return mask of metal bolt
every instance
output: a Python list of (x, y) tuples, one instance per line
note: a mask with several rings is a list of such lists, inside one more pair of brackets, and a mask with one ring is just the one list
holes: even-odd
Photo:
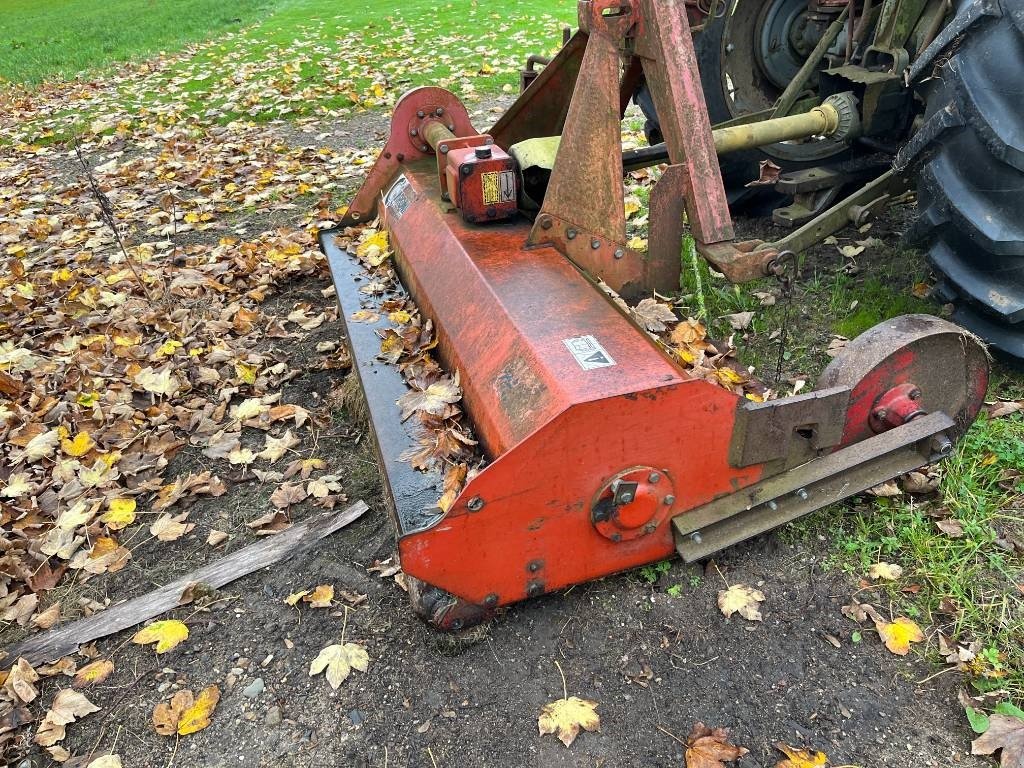
[(360, 212), (356, 211), (351, 211), (350, 213), (350, 217), (351, 217), (353, 221), (358, 221), (361, 217), (361, 216)]
[(615, 259), (619, 259), (623, 258), (625, 253), (623, 249), (619, 248), (614, 251), (614, 257)]
[(474, 496), (469, 500), (467, 505), (469, 510), (475, 512), (480, 510), (484, 507), (485, 503), (482, 498), (478, 496)]
[(591, 247), (594, 251), (595, 250), (599, 249), (601, 244), (599, 240), (597, 239), (593, 239), (591, 243)]
[(571, 240), (575, 239), (578, 233), (577, 230), (571, 228), (566, 231), (566, 235), (567, 239)]
[(541, 567), (541, 562), (537, 560), (533, 560), (528, 564), (527, 569), (531, 572), (537, 572)]
[(922, 397), (922, 393), (920, 389), (913, 389), (909, 394), (909, 399), (916, 401)]
[(622, 493), (619, 497), (620, 502), (624, 504), (630, 504), (634, 499), (634, 495), (630, 492), (627, 491)]
[(410, 132), (411, 136), (418, 136), (418, 131), (416, 128), (412, 128)]
[(731, 43), (728, 43), (726, 47), (726, 53), (732, 53), (735, 49), (735, 45)]
[(553, 226), (553, 222), (550, 216), (546, 215), (542, 215), (539, 222), (541, 228), (547, 230)]
[(437, 107), (434, 114), (439, 117), (439, 116), (443, 115), (444, 111), (442, 107)]
[(698, 545), (702, 543), (702, 537), (699, 531), (698, 532), (694, 532), (689, 536), (693, 542)]
[(613, 533), (611, 537), (611, 540), (616, 543), (621, 541), (622, 538), (620, 533)]
[(462, 619), (454, 619), (451, 624), (451, 628), (454, 630), (462, 630), (464, 623)]
[(469, 165), (463, 165), (461, 168), (461, 173), (464, 177), (472, 174), (472, 167)]
[(649, 534), (655, 532), (657, 527), (655, 523), (649, 523), (644, 527), (645, 532)]
[(777, 511), (778, 507), (778, 506), (777, 502), (773, 500), (769, 500), (767, 503), (767, 507), (772, 511)]
[(417, 117), (421, 119), (425, 117), (425, 113), (423, 110), (419, 110), (418, 112), (417, 110)]
[(444, 144), (440, 145), (440, 150), (442, 154), (447, 154), (449, 151), (449, 147), (447, 144)]
[(496, 605), (498, 601), (498, 594), (491, 593), (485, 597), (484, 604), (489, 607), (492, 607)]
[(876, 418), (881, 421), (883, 421), (887, 418), (888, 414), (887, 410), (884, 408), (879, 408), (875, 413)]
[(648, 477), (648, 481), (653, 484), (659, 483), (661, 477), (658, 472), (652, 472)]
[(674, 495), (666, 495), (663, 499), (663, 505), (670, 506), (674, 504), (676, 499), (675, 499)]
[(429, 151), (429, 146), (425, 144), (420, 147), (421, 151), (425, 152)]
[(934, 453), (941, 457), (946, 457), (952, 452), (953, 446), (949, 438), (945, 434), (934, 435), (931, 441), (931, 446)]
[(446, 126), (449, 131), (454, 132), (455, 128), (453, 124), (450, 124)]
[(799, 488), (794, 494), (802, 500), (807, 500), (809, 496), (808, 492), (803, 488)]
[(400, 162), (404, 161), (405, 157), (403, 153), (398, 153), (396, 157), (396, 159)]

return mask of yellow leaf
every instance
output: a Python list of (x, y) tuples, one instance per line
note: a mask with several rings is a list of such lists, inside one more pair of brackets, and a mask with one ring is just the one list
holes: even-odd
[(390, 312), (388, 316), (390, 321), (396, 324), (408, 324), (411, 320), (411, 314), (405, 310), (397, 310), (399, 311)]
[(827, 765), (828, 759), (825, 753), (818, 751), (812, 752), (807, 750), (791, 747), (781, 742), (775, 744), (776, 749), (785, 754), (788, 759), (780, 761), (775, 768), (820, 768)]
[(157, 621), (143, 628), (132, 637), (132, 642), (139, 644), (145, 644), (156, 643), (156, 653), (162, 653), (172, 649), (189, 637), (188, 627), (181, 621), (172, 619)]
[(255, 383), (259, 370), (258, 366), (253, 365), (241, 362), (237, 362), (235, 365), (235, 374), (245, 383), (251, 385)]
[(369, 661), (368, 655), (363, 647), (354, 643), (333, 644), (324, 648), (311, 663), (309, 676), (313, 676), (322, 672), (326, 669), (326, 678), (333, 689), (337, 689), (340, 685), (349, 675), (352, 669), (356, 669), (362, 672), (366, 672)]
[(566, 747), (570, 746), (577, 736), (581, 728), (592, 732), (600, 730), (600, 720), (596, 710), (598, 702), (572, 696), (554, 701), (543, 706), (538, 721), (539, 735), (555, 734)]
[(364, 257), (375, 247), (383, 251), (388, 249), (389, 245), (389, 238), (386, 230), (380, 230), (369, 237), (357, 246), (356, 252), (358, 256)]
[(762, 617), (759, 610), (758, 603), (765, 600), (764, 594), (755, 589), (737, 583), (726, 590), (718, 591), (718, 607), (727, 618), (738, 612), (742, 617), (755, 621), (760, 621)]
[(302, 598), (304, 602), (310, 603), (312, 608), (330, 608), (334, 597), (334, 587), (329, 583), (324, 585), (319, 585), (309, 594)]
[(214, 709), (219, 701), (220, 695), (219, 688), (215, 685), (211, 685), (200, 692), (194, 703), (182, 712), (177, 729), (178, 735), (188, 735), (199, 731), (210, 725), (210, 720)]
[(924, 641), (924, 636), (918, 625), (908, 618), (900, 617), (891, 622), (887, 622), (877, 616), (874, 620), (878, 631), (888, 650), (894, 654), (903, 656), (909, 653), (911, 643)]
[(310, 590), (303, 590), (290, 594), (284, 600), (285, 603), (294, 607), (301, 599), (310, 594)]
[(135, 499), (127, 498), (119, 498), (109, 501), (109, 510), (100, 517), (100, 521), (106, 525), (110, 530), (121, 530), (134, 521), (136, 517), (136, 510), (137, 504)]
[(87, 392), (89, 393), (82, 392), (76, 398), (76, 403), (81, 406), (86, 407), (93, 407), (99, 400), (99, 394), (96, 392)]
[(624, 201), (625, 213), (627, 219), (631, 217), (634, 214), (640, 211), (642, 206), (641, 200), (636, 195), (631, 195), (626, 197)]
[(882, 580), (886, 580), (890, 581), (899, 579), (902, 575), (903, 571), (902, 567), (898, 565), (884, 562), (880, 562), (871, 565), (868, 570), (868, 577), (875, 581)]
[(156, 351), (157, 356), (169, 356), (174, 354), (176, 350), (182, 347), (182, 342), (173, 340), (167, 340)]
[(112, 661), (108, 659), (94, 661), (90, 663), (78, 670), (73, 679), (73, 686), (80, 688), (100, 683), (106, 680), (114, 669), (114, 665)]
[(628, 248), (635, 251), (642, 252), (647, 250), (648, 242), (647, 240), (638, 236), (635, 236), (626, 243)]

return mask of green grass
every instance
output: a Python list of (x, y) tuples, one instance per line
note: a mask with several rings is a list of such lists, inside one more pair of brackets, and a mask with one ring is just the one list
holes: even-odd
[(16, 83), (37, 84), (46, 79), (69, 78), (81, 72), (153, 54), (163, 50), (177, 50), (189, 43), (200, 41), (254, 22), (278, 5), (283, 0), (101, 0), (0, 0), (0, 78)]

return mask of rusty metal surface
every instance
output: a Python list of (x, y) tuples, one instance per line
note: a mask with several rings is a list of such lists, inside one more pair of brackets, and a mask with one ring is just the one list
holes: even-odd
[(947, 435), (954, 440), (966, 432), (982, 405), (987, 387), (989, 367), (987, 354), (980, 341), (961, 328), (943, 319), (928, 315), (905, 315), (880, 323), (848, 343), (822, 374), (817, 384), (818, 388), (844, 386), (852, 391), (841, 445), (845, 446), (873, 436), (872, 413), (883, 396), (895, 387), (912, 382), (921, 393), (919, 407), (928, 413), (945, 412), (956, 422)]
[(945, 413), (935, 413), (813, 461), (673, 519), (677, 551), (688, 563), (704, 558), (719, 550), (774, 528), (936, 460), (930, 448), (931, 439), (954, 426), (953, 420)]
[(682, 164), (687, 170), (686, 212), (696, 241), (708, 244), (732, 240), (734, 233), (713, 139), (684, 2), (680, 0), (639, 0), (639, 10), (644, 22), (639, 26), (635, 42), (635, 54), (641, 58), (672, 164)]
[(529, 86), (499, 119), (489, 131), (499, 146), (506, 150), (512, 145), (526, 139), (560, 134), (580, 69), (587, 38), (585, 33), (577, 32), (533, 80)]
[(759, 463), (780, 462), (775, 470), (796, 466), (816, 457), (841, 442), (850, 392), (846, 387), (831, 387), (787, 398), (759, 403), (747, 401), (740, 404), (736, 416), (730, 459), (733, 466), (741, 467)]
[(402, 96), (396, 104), (392, 117), (390, 134), (387, 142), (359, 190), (348, 206), (348, 210), (339, 222), (339, 226), (351, 226), (373, 220), (381, 193), (394, 177), (401, 163), (434, 156), (434, 152), (419, 134), (426, 119), (440, 118), (455, 136), (473, 136), (477, 134), (465, 108), (457, 97), (445, 89), (427, 86), (412, 89)]

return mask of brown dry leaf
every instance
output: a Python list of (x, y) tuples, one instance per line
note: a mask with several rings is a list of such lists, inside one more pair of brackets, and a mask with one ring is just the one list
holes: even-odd
[(935, 524), (938, 529), (951, 538), (962, 538), (965, 534), (962, 525), (959, 521), (953, 518), (938, 520)]
[(722, 316), (734, 331), (745, 330), (749, 328), (756, 313), (750, 311), (746, 311)]
[(736, 746), (728, 742), (728, 730), (723, 728), (711, 729), (699, 721), (693, 728), (687, 739), (687, 745), (685, 755), (685, 762), (686, 768), (723, 768), (726, 763), (735, 761), (750, 751), (745, 748)]
[(818, 751), (811, 751), (792, 747), (780, 741), (773, 746), (786, 755), (787, 759), (780, 761), (775, 768), (822, 768), (827, 765), (828, 759), (825, 753)]
[(156, 653), (163, 653), (172, 649), (189, 637), (189, 630), (187, 625), (177, 619), (170, 619), (153, 622), (137, 632), (132, 638), (132, 642), (143, 645), (152, 643), (156, 643)]
[(762, 618), (757, 604), (765, 600), (764, 594), (755, 589), (737, 583), (726, 590), (718, 591), (718, 605), (721, 611), (727, 618), (738, 612), (746, 619), (759, 622)]
[(279, 533), (291, 526), (291, 522), (285, 512), (279, 510), (266, 513), (266, 514), (247, 523), (247, 527), (254, 530), (257, 536), (266, 535), (270, 535)]
[(78, 670), (73, 679), (72, 685), (77, 688), (81, 688), (86, 687), (104, 682), (112, 672), (114, 668), (113, 660), (105, 659), (91, 662)]
[(180, 719), (185, 710), (192, 706), (194, 702), (194, 696), (191, 690), (181, 690), (174, 693), (169, 702), (159, 702), (155, 705), (152, 715), (153, 727), (159, 735), (172, 735), (176, 733)]
[(213, 712), (220, 698), (219, 688), (214, 684), (203, 689), (196, 698), (193, 704), (189, 706), (182, 712), (176, 729), (178, 734), (183, 736), (197, 732), (209, 726)]
[(109, 755), (104, 755), (89, 762), (86, 768), (123, 768), (123, 764), (119, 755), (113, 754), (107, 754)]
[(307, 493), (303, 485), (291, 483), (284, 483), (273, 492), (270, 498), (271, 503), (278, 509), (285, 509), (291, 505), (300, 503), (307, 497)]
[(1024, 719), (1013, 716), (1001, 714), (991, 714), (989, 718), (989, 726), (985, 733), (972, 742), (972, 755), (992, 755), (996, 750), (1001, 750), (1000, 764), (1001, 768), (1024, 768)]
[(288, 429), (282, 437), (276, 438), (269, 435), (266, 436), (266, 445), (263, 451), (258, 454), (259, 457), (273, 463), (281, 459), (288, 450), (298, 445), (301, 441)]
[(911, 643), (924, 641), (924, 636), (918, 625), (908, 618), (898, 617), (891, 622), (887, 622), (879, 616), (875, 615), (873, 619), (880, 636), (889, 651), (894, 654), (903, 656), (909, 653)]
[(334, 586), (331, 584), (317, 585), (312, 592), (302, 597), (303, 602), (309, 602), (312, 608), (331, 608), (334, 597)]
[(32, 625), (37, 628), (43, 630), (52, 628), (59, 620), (60, 616), (60, 603), (55, 603), (43, 612), (34, 615), (31, 620)]
[(66, 734), (66, 725), (100, 709), (91, 702), (82, 694), (69, 688), (61, 690), (57, 693), (34, 738), (36, 744), (46, 747), (51, 746), (62, 740)]
[(185, 534), (194, 529), (195, 523), (184, 523), (188, 516), (188, 512), (184, 512), (176, 516), (166, 513), (159, 518), (150, 526), (150, 533), (161, 541), (167, 542), (176, 540)]
[(539, 735), (554, 734), (567, 747), (571, 745), (579, 733), (581, 729), (592, 732), (600, 731), (600, 718), (595, 709), (599, 706), (598, 702), (573, 696), (547, 703), (542, 707), (538, 722)]
[(443, 493), (438, 502), (438, 507), (444, 512), (448, 512), (464, 486), (468, 470), (468, 466), (464, 463), (449, 466), (445, 473), (443, 484)]
[(229, 536), (228, 533), (214, 529), (210, 531), (207, 540), (207, 544), (210, 546), (218, 546), (227, 540)]
[(38, 695), (38, 690), (34, 684), (40, 677), (26, 659), (19, 657), (11, 669), (3, 685), (4, 690), (16, 701), (20, 701), (27, 704), (33, 701)]
[(661, 332), (667, 330), (667, 324), (679, 322), (670, 306), (659, 302), (653, 298), (644, 298), (635, 307), (631, 308), (631, 312), (643, 328), (652, 332)]
[(315, 659), (311, 662), (309, 676), (314, 676), (326, 670), (326, 678), (333, 689), (337, 689), (349, 675), (353, 668), (365, 673), (368, 669), (369, 657), (364, 647), (355, 643), (347, 642), (343, 644), (334, 644), (323, 648)]

